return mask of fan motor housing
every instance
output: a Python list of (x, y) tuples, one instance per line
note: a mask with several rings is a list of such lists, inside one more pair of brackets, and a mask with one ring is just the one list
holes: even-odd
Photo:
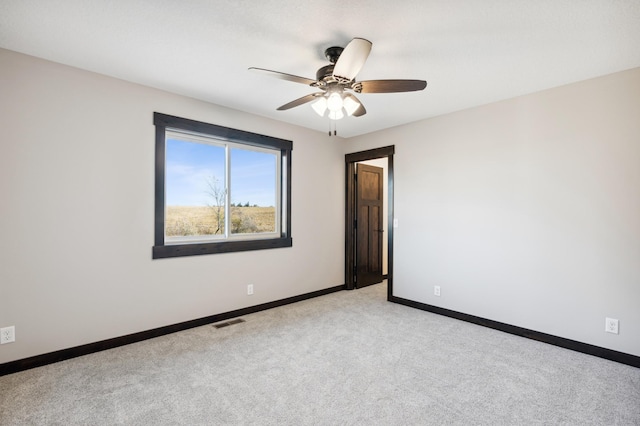
[(320, 68), (317, 72), (316, 75), (316, 80), (319, 81), (326, 81), (333, 78), (333, 76), (334, 65), (332, 64)]

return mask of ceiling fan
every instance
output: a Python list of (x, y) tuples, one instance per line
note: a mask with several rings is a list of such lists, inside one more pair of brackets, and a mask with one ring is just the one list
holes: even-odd
[(343, 118), (345, 114), (351, 116), (360, 117), (367, 113), (363, 103), (352, 93), (391, 93), (417, 91), (423, 90), (428, 83), (423, 80), (379, 80), (355, 81), (356, 76), (363, 66), (371, 51), (372, 43), (364, 38), (354, 38), (344, 48), (335, 46), (327, 48), (324, 56), (330, 61), (330, 65), (322, 67), (316, 72), (316, 80), (261, 68), (252, 67), (248, 70), (259, 72), (277, 78), (307, 85), (321, 91), (309, 94), (280, 106), (277, 110), (287, 110), (311, 102), (314, 110), (321, 116), (328, 115), (329, 119), (336, 120)]

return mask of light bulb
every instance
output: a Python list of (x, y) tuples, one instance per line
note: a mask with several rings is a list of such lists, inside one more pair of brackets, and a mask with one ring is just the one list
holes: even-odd
[(327, 99), (323, 96), (321, 96), (314, 102), (311, 105), (314, 110), (318, 115), (323, 116), (327, 108)]
[(343, 101), (341, 96), (339, 92), (335, 92), (330, 95), (329, 96), (327, 100), (327, 106), (330, 111), (336, 112), (341, 110), (343, 106)]

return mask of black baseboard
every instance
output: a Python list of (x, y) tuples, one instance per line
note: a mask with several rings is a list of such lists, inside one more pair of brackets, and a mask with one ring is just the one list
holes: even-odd
[(0, 364), (0, 376), (14, 373), (97, 352), (149, 339), (192, 328), (219, 322), (245, 315), (321, 296), (346, 289), (345, 285), (333, 287), (258, 305), (171, 325), (87, 344), (27, 358)]
[(388, 301), (422, 310), (483, 326), (504, 332), (538, 341), (590, 355), (602, 358), (635, 367), (640, 368), (640, 357), (625, 353), (564, 338), (495, 321), (439, 307), (418, 302), (402, 298), (391, 296)]

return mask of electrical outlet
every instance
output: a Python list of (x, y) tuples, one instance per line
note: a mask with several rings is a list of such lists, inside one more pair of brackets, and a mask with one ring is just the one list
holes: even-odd
[(0, 344), (4, 344), (8, 343), (15, 342), (15, 326), (8, 326), (10, 327), (0, 328)]
[(605, 331), (610, 333), (617, 334), (619, 333), (619, 323), (618, 319), (606, 318), (605, 321)]
[(253, 295), (254, 293), (254, 288), (253, 284), (249, 284), (248, 286), (247, 284), (247, 295)]
[(439, 296), (441, 295), (440, 286), (434, 286), (434, 294), (435, 296)]

